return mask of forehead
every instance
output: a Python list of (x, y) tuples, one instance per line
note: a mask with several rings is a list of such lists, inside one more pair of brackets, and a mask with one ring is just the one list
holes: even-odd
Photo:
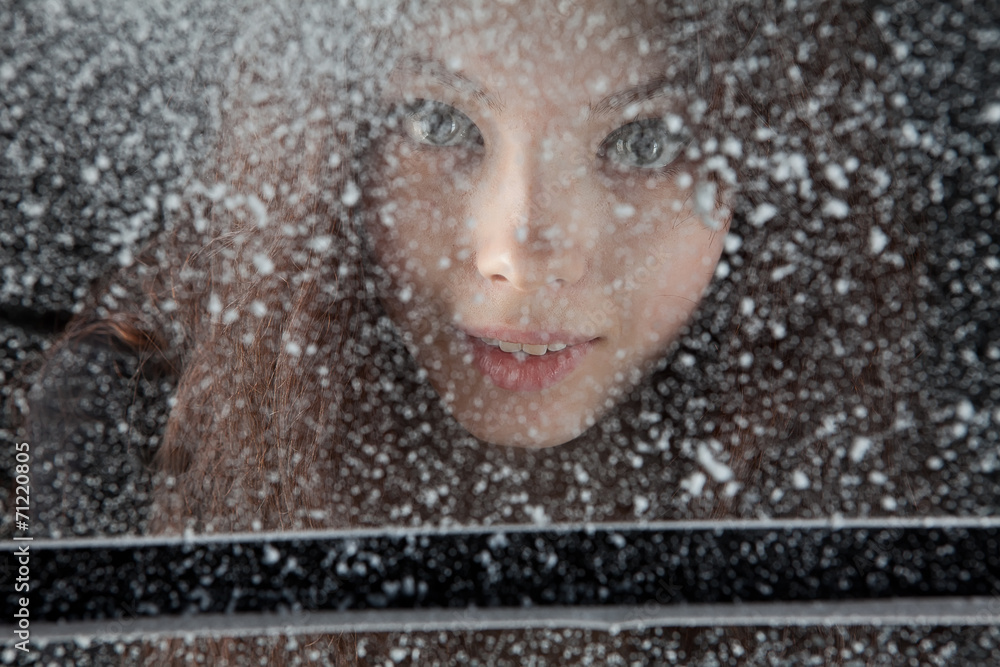
[(564, 83), (578, 89), (583, 86), (593, 94), (603, 94), (613, 84), (635, 84), (663, 72), (663, 63), (677, 45), (665, 28), (668, 18), (663, 5), (639, 0), (633, 2), (608, 0), (567, 1), (560, 2), (528, 0), (515, 2), (463, 2), (433, 6), (417, 17), (415, 29), (404, 41), (405, 50), (422, 58), (444, 64), (449, 70), (480, 73), (503, 86), (544, 86), (540, 93), (552, 92)]

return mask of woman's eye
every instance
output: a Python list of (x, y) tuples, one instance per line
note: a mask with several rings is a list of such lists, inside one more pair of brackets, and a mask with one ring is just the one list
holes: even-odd
[(443, 147), (462, 145), (483, 145), (483, 139), (478, 127), (464, 114), (450, 105), (430, 100), (419, 100), (404, 109), (404, 128), (409, 137), (421, 144)]
[(647, 119), (629, 123), (617, 129), (606, 137), (599, 150), (598, 155), (622, 166), (646, 169), (660, 168), (673, 162), (682, 152), (690, 140), (689, 136), (671, 132), (662, 119)]

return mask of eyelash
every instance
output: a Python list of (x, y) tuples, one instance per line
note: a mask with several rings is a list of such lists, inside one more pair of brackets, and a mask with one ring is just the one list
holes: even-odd
[[(464, 114), (450, 105), (430, 100), (419, 99), (412, 104), (403, 106), (402, 117), (403, 130), (410, 138), (420, 144), (438, 147), (449, 147), (463, 145), (484, 145), (484, 140), (476, 124)], [(431, 138), (433, 133), (443, 129), (447, 132), (434, 139)], [(436, 122), (436, 126), (429, 125)]]
[[(619, 127), (606, 136), (597, 151), (597, 156), (608, 161), (621, 168), (648, 171), (669, 171), (691, 141), (690, 135), (683, 132), (671, 132), (663, 119), (653, 118), (633, 121)], [(421, 145), (441, 148), (460, 146), (480, 147), (486, 145), (483, 136), (473, 121), (459, 110), (447, 104), (431, 100), (419, 99), (413, 103), (403, 106), (401, 112), (403, 130), (410, 139)], [(628, 157), (639, 147), (638, 142), (644, 139), (648, 148), (652, 141), (653, 157), (644, 163)]]

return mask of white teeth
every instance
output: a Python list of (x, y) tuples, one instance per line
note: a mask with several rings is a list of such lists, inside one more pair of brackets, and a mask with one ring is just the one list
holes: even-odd
[(519, 343), (515, 343), (504, 341), (499, 341), (499, 348), (504, 352), (512, 353), (514, 352), (518, 352), (522, 350), (522, 345)]
[(510, 353), (523, 352), (533, 356), (540, 356), (550, 352), (557, 352), (564, 349), (568, 346), (563, 343), (544, 344), (540, 345), (526, 344), (504, 341), (488, 338), (480, 338), (480, 340), (490, 345), (499, 347), (503, 352)]

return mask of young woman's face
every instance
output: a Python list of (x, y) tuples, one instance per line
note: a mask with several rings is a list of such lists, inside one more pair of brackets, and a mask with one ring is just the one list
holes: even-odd
[(491, 443), (542, 447), (566, 443), (595, 423), (647, 369), (686, 325), (714, 274), (729, 217), (714, 182), (700, 175), (692, 156), (698, 140), (686, 119), (699, 101), (668, 92), (666, 56), (654, 47), (635, 15), (619, 16), (614, 2), (575, 3), (565, 16), (547, 2), (483, 3), (481, 12), (443, 14), (407, 36), (407, 52), (390, 79), (389, 99), (397, 124), (377, 150), (369, 232), (376, 260), (390, 274), (392, 286), (381, 298), (419, 364), (457, 420), (475, 436)]

